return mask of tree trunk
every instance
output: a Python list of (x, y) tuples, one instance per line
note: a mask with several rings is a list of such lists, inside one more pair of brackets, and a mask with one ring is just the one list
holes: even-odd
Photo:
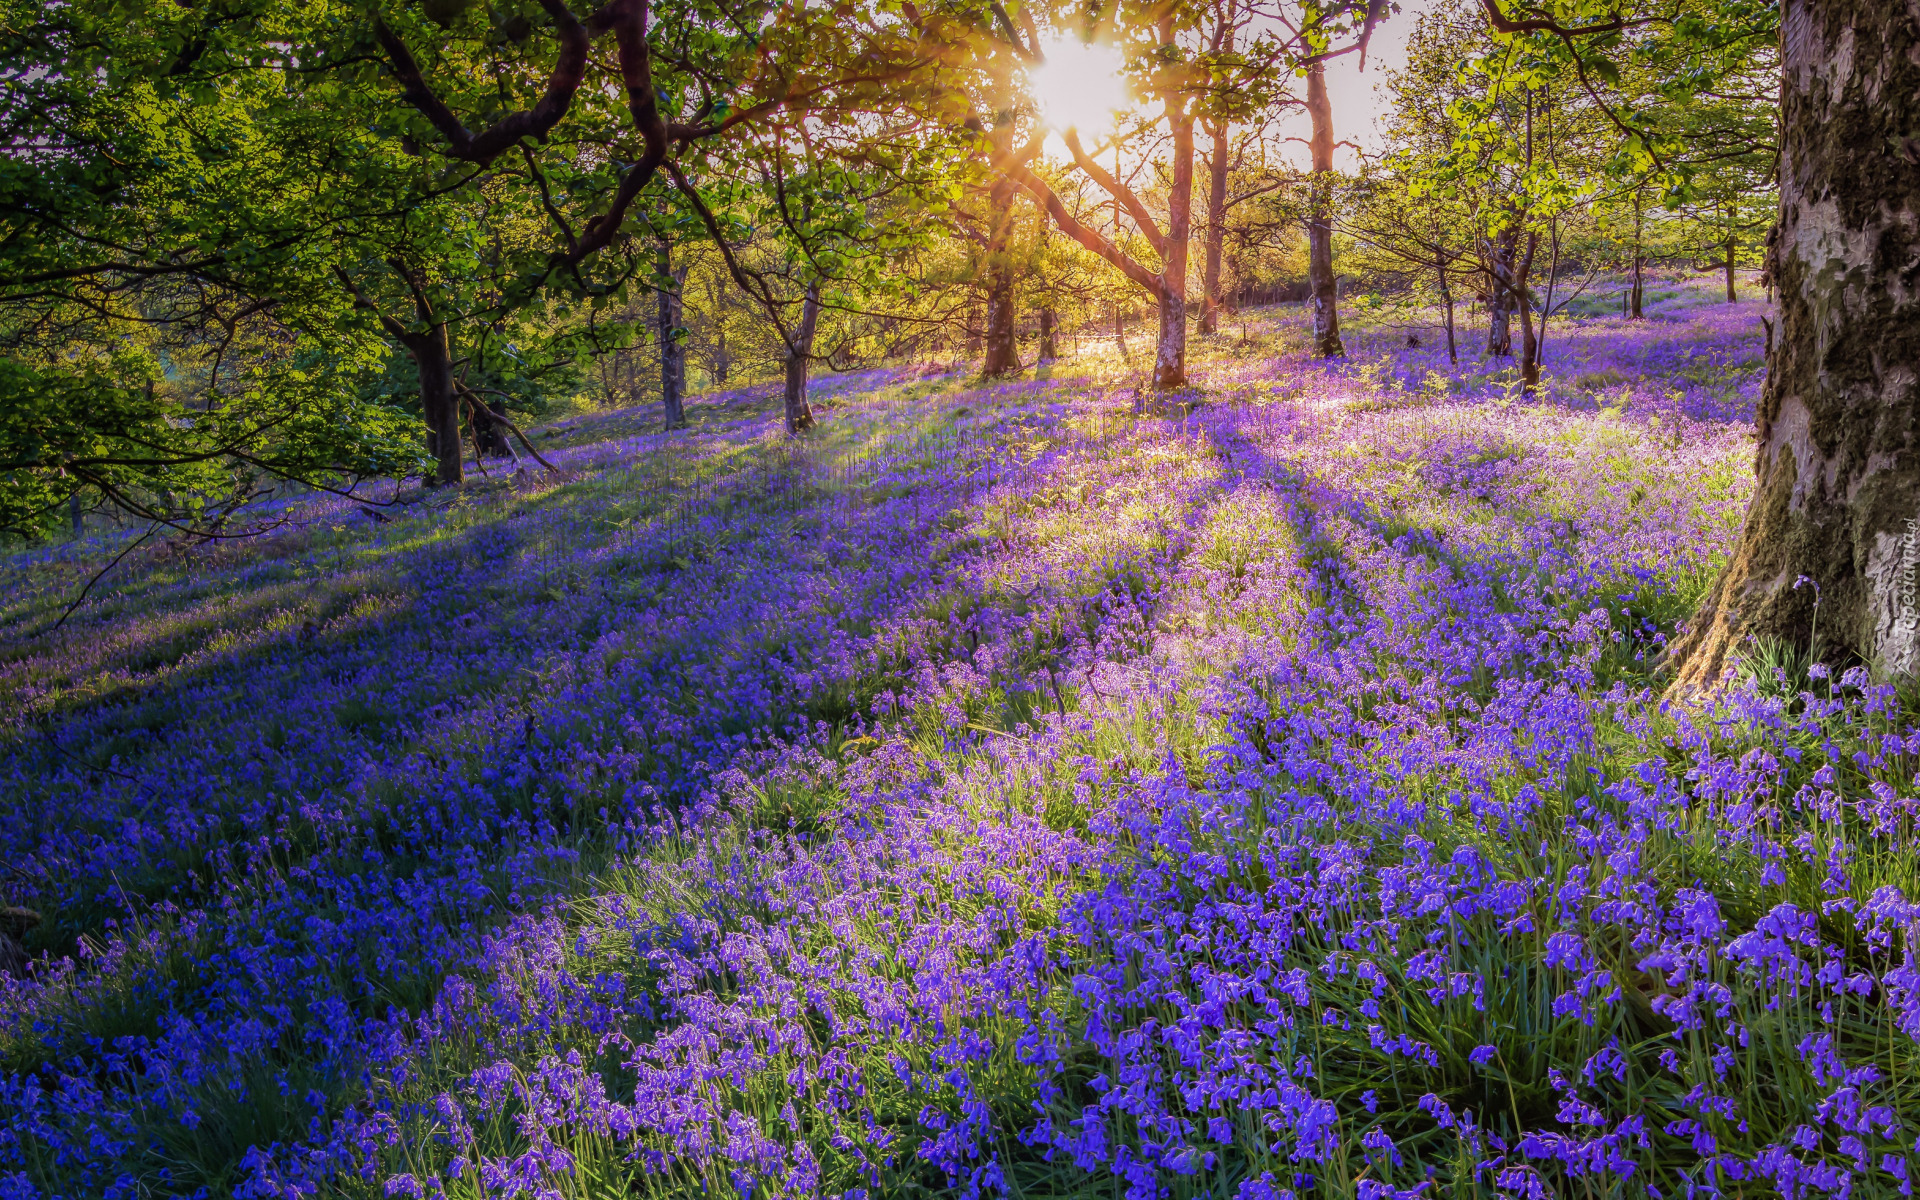
[(1730, 304), (1737, 302), (1735, 273), (1736, 269), (1736, 252), (1737, 242), (1735, 236), (1730, 233), (1725, 248), (1725, 280), (1726, 302)]
[(1052, 307), (1043, 307), (1039, 314), (1039, 326), (1040, 342), (1037, 360), (1041, 363), (1050, 363), (1058, 358), (1056, 335), (1056, 319)]
[(461, 418), (453, 388), (450, 345), (445, 324), (432, 325), (426, 332), (410, 336), (405, 344), (416, 363), (424, 418), (428, 433), (426, 447), (437, 463), (435, 475), (428, 485), (459, 486), (463, 484), (464, 449)]
[(784, 408), (786, 429), (789, 435), (813, 427), (814, 419), (807, 401), (808, 374), (820, 307), (818, 282), (808, 285), (802, 308), (802, 317), (786, 356), (784, 388)]
[(1510, 277), (1516, 245), (1516, 231), (1509, 230), (1487, 243), (1486, 266), (1490, 284), (1487, 305), (1489, 316), (1487, 351), (1488, 357), (1511, 357), (1513, 353), (1511, 331), (1512, 302), (1504, 280)]
[(987, 377), (996, 377), (1020, 371), (1021, 365), (1018, 357), (1015, 329), (1014, 273), (1003, 265), (989, 267), (989, 284), (985, 315), (985, 355), (981, 373)]
[(1184, 97), (1168, 100), (1173, 156), (1165, 244), (1165, 254), (1160, 278), (1159, 313), (1159, 334), (1156, 349), (1153, 385), (1158, 392), (1188, 387), (1186, 368), (1187, 319), (1186, 304), (1194, 157), (1193, 118)]
[[(987, 292), (985, 322), (985, 355), (981, 374), (990, 378), (1016, 372), (1020, 369), (1015, 332), (1016, 271), (1009, 259), (1009, 245), (1016, 185), (1010, 177), (1000, 174), (989, 188), (989, 232), (986, 257)], [(1010, 128), (1004, 142), (1010, 143)]]
[(1643, 210), (1640, 196), (1637, 190), (1634, 196), (1634, 212), (1635, 216), (1631, 281), (1630, 292), (1630, 319), (1643, 319), (1644, 275), (1645, 256), (1643, 246)]
[(1185, 365), (1186, 341), (1186, 300), (1181, 292), (1168, 291), (1162, 295), (1158, 306), (1159, 323), (1153, 384), (1156, 391), (1176, 390), (1188, 386)]
[(663, 419), (664, 429), (675, 430), (687, 427), (684, 404), (686, 378), (686, 359), (685, 344), (677, 335), (683, 323), (681, 289), (687, 274), (687, 267), (673, 268), (670, 242), (663, 238), (658, 243), (655, 286), (658, 290), (657, 333), (659, 340)]
[(1128, 359), (1129, 355), (1125, 334), (1124, 319), (1121, 307), (1116, 303), (1113, 307), (1113, 329), (1116, 346), (1123, 360)]
[(1677, 692), (1715, 684), (1727, 660), (1759, 636), (1811, 647), (1835, 664), (1860, 659), (1893, 676), (1920, 673), (1920, 524), (1920, 391), (1913, 382), (1920, 355), (1920, 296), (1910, 284), (1920, 269), (1920, 150), (1913, 138), (1916, 96), (1920, 94), (1920, 26), (1897, 0), (1787, 0), (1783, 13), (1779, 235), (1769, 250), (1779, 312), (1758, 419), (1757, 486), (1737, 550), (1702, 610), (1673, 648)]
[(1538, 383), (1540, 376), (1539, 357), (1540, 345), (1534, 319), (1529, 289), (1531, 267), (1535, 259), (1539, 239), (1537, 233), (1529, 233), (1526, 251), (1513, 271), (1508, 303), (1519, 313), (1522, 329), (1522, 348), (1520, 362), (1521, 379), (1523, 390), (1531, 391)]
[(1325, 358), (1345, 355), (1339, 332), (1338, 302), (1331, 244), (1332, 222), (1333, 154), (1334, 146), (1331, 107), (1326, 85), (1324, 62), (1316, 62), (1309, 68), (1307, 108), (1311, 118), (1310, 152), (1312, 172), (1310, 207), (1307, 221), (1313, 333), (1317, 352)]
[(1486, 354), (1491, 357), (1509, 357), (1513, 354), (1510, 321), (1510, 310), (1505, 290), (1497, 285), (1492, 290), (1493, 294), (1488, 298), (1489, 328)]
[(1458, 364), (1453, 298), (1449, 285), (1445, 254), (1443, 250), (1436, 253), (1436, 268), (1439, 292), (1443, 303), (1448, 352), (1450, 364)]
[(1220, 120), (1209, 125), (1211, 140), (1207, 205), (1207, 230), (1204, 245), (1203, 306), (1200, 323), (1200, 333), (1210, 335), (1217, 333), (1219, 312), (1221, 307), (1220, 290), (1225, 227), (1228, 177), (1229, 122)]

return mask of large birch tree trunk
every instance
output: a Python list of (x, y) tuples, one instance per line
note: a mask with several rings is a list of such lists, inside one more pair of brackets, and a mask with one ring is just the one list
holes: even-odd
[(1786, 0), (1782, 34), (1780, 212), (1770, 265), (1779, 289), (1778, 325), (1770, 347), (1768, 384), (1758, 410), (1757, 486), (1737, 550), (1692, 626), (1673, 647), (1677, 692), (1711, 685), (1755, 636), (1815, 647), (1830, 664), (1859, 659), (1895, 676), (1920, 673), (1920, 597), (1915, 596), (1920, 549), (1920, 215), (1920, 28), (1910, 4), (1893, 0)]

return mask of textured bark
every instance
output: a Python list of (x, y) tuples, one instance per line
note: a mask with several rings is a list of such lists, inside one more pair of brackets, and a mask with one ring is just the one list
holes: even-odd
[(1509, 357), (1513, 354), (1511, 331), (1511, 309), (1505, 291), (1496, 286), (1488, 300), (1489, 326), (1486, 354), (1491, 357)]
[(1227, 206), (1229, 123), (1222, 120), (1209, 125), (1211, 140), (1207, 204), (1207, 230), (1204, 243), (1203, 298), (1200, 333), (1210, 335), (1216, 333), (1221, 305), (1220, 290)]
[(1783, 13), (1780, 225), (1769, 265), (1779, 290), (1779, 313), (1758, 420), (1757, 485), (1740, 543), (1707, 602), (1672, 650), (1679, 693), (1716, 683), (1728, 661), (1759, 635), (1814, 649), (1830, 663), (1861, 660), (1896, 676), (1920, 672), (1920, 600), (1914, 589), (1920, 558), (1920, 291), (1914, 284), (1920, 273), (1920, 145), (1914, 135), (1920, 86), (1920, 27), (1907, 4), (1893, 0), (1787, 0)]
[(1326, 84), (1324, 63), (1316, 62), (1309, 68), (1307, 108), (1311, 119), (1310, 154), (1312, 172), (1310, 205), (1307, 227), (1309, 246), (1309, 278), (1312, 291), (1311, 304), (1316, 351), (1325, 358), (1345, 355), (1339, 332), (1337, 285), (1333, 266), (1332, 245), (1333, 134), (1331, 106)]
[[(1009, 250), (1012, 228), (1016, 183), (1002, 173), (993, 180), (988, 193), (989, 229), (986, 250), (987, 289), (985, 323), (985, 354), (981, 373), (988, 377), (996, 377), (1020, 370), (1015, 332), (1016, 274)], [(996, 129), (994, 135), (996, 158), (1004, 158), (1011, 148), (1011, 124)]]
[(1058, 359), (1056, 324), (1056, 319), (1052, 307), (1041, 308), (1039, 315), (1039, 327), (1040, 343), (1038, 353), (1038, 362), (1048, 363)]
[(1731, 304), (1736, 302), (1736, 256), (1737, 240), (1730, 234), (1725, 249), (1725, 278), (1726, 302)]
[(463, 425), (453, 386), (450, 345), (445, 325), (437, 323), (422, 333), (409, 335), (403, 343), (415, 361), (427, 434), (427, 449), (437, 463), (434, 478), (427, 482), (441, 486), (461, 486), (464, 481), (464, 462)]
[(1186, 302), (1194, 161), (1193, 117), (1186, 107), (1186, 98), (1167, 100), (1172, 137), (1172, 175), (1168, 198), (1168, 215), (1158, 302), (1160, 322), (1153, 380), (1154, 389), (1162, 391), (1187, 387), (1186, 358), (1187, 333)]
[(663, 239), (658, 244), (656, 270), (660, 280), (671, 280), (670, 285), (656, 281), (658, 301), (656, 331), (659, 342), (663, 422), (667, 430), (681, 429), (687, 425), (684, 406), (686, 379), (686, 355), (684, 342), (675, 336), (683, 324), (682, 307), (682, 288), (688, 271), (684, 266), (676, 270), (672, 265), (670, 243)]
[(982, 374), (992, 378), (1021, 370), (1015, 334), (1015, 287), (1014, 272), (1004, 264), (996, 264), (989, 267), (985, 322), (985, 352)]
[(1510, 295), (1500, 280), (1511, 271), (1516, 244), (1514, 235), (1507, 231), (1487, 244), (1486, 267), (1490, 280), (1488, 300), (1489, 326), (1486, 352), (1489, 357), (1509, 357), (1513, 354), (1511, 330), (1512, 305)]
[(820, 307), (818, 283), (813, 283), (807, 288), (802, 308), (802, 316), (786, 358), (783, 396), (786, 431), (793, 434), (812, 427), (814, 422), (807, 397), (809, 369)]

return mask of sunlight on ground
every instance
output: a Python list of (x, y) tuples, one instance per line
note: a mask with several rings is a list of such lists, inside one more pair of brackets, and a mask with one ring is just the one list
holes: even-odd
[(57, 959), (29, 981), (0, 981), (0, 1194), (291, 1194), (478, 1195), (485, 1179), (567, 1194), (896, 1194), (965, 1191), (1108, 1197), (1129, 1173), (1214, 1196), (1470, 1194), (1497, 1157), (1506, 1194), (1576, 1194), (1591, 1165), (1678, 1196), (1709, 1167), (1689, 1116), (1713, 1094), (1714, 1170), (1774, 1170), (1781, 1131), (1850, 1089), (1862, 1154), (1894, 1153), (1920, 1102), (1884, 1083), (1920, 1069), (1909, 1040), (1883, 1036), (1898, 958), (1873, 922), (1909, 921), (1920, 877), (1901, 800), (1920, 739), (1886, 690), (1776, 662), (1710, 710), (1664, 709), (1646, 692), (1659, 651), (1729, 551), (1748, 496), (1762, 306), (1714, 306), (1683, 282), (1648, 322), (1599, 316), (1563, 325), (1548, 385), (1521, 396), (1504, 361), (1447, 363), (1419, 313), (1351, 323), (1347, 362), (1311, 358), (1297, 309), (1260, 310), (1194, 346), (1195, 389), (1157, 397), (1103, 336), (1045, 374), (987, 384), (938, 364), (890, 364), (820, 379), (821, 428), (789, 441), (767, 387), (698, 396), (693, 431), (665, 436), (642, 409), (568, 417), (543, 438), (564, 479), (491, 479), (377, 521), (337, 497), (302, 498), (289, 528), (253, 543), (158, 553), (50, 634), (63, 592), (116, 547), (81, 544), (4, 576), (0, 703), (35, 717), (0, 742), (0, 831), (17, 891), (44, 917), (26, 944)]

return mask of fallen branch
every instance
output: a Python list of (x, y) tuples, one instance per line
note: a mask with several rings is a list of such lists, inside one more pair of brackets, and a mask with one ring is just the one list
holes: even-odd
[(520, 428), (502, 414), (491, 409), (480, 397), (479, 393), (488, 392), (505, 397), (505, 393), (492, 389), (481, 388), (477, 389), (462, 384), (461, 389), (489, 418), (504, 426), (518, 438), (529, 454), (547, 470), (555, 475), (562, 474), (561, 470), (541, 455)]

